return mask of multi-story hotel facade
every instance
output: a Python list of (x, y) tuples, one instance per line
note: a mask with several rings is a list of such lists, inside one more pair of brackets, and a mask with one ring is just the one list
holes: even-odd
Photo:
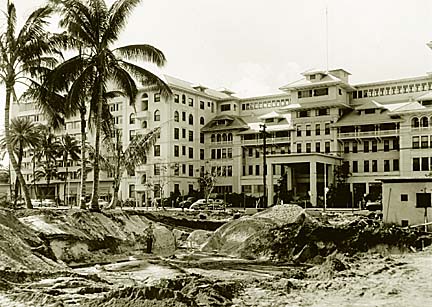
[[(411, 177), (424, 178), (432, 169), (432, 76), (427, 75), (419, 77), (361, 84), (350, 84), (348, 71), (341, 69), (326, 71), (308, 71), (302, 74), (302, 79), (282, 86), (277, 94), (250, 98), (238, 98), (228, 89), (215, 90), (168, 76), (166, 80), (174, 95), (167, 100), (151, 89), (141, 89), (136, 101), (131, 105), (124, 97), (117, 97), (109, 102), (116, 126), (122, 130), (122, 139), (124, 147), (137, 134), (145, 133), (156, 127), (162, 128), (160, 137), (148, 155), (147, 164), (137, 167), (135, 172), (123, 174), (120, 197), (124, 199), (132, 198), (141, 204), (154, 197), (166, 197), (175, 192), (184, 195), (199, 189), (198, 178), (206, 171), (215, 170), (218, 176), (214, 193), (242, 193), (259, 197), (264, 194), (263, 172), (263, 130), (266, 130), (266, 181), (268, 204), (274, 203), (274, 188), (282, 175), (286, 180), (287, 190), (291, 190), (296, 197), (307, 197), (314, 206), (323, 198), (325, 189), (334, 182), (334, 168), (344, 163), (349, 164), (350, 175), (347, 180), (353, 196), (381, 191), (378, 178)], [(57, 195), (63, 195), (65, 188), (70, 199), (74, 200), (79, 191), (79, 170), (77, 164), (70, 164), (69, 184), (65, 187), (62, 181), (54, 181)], [(44, 122), (43, 116), (33, 103), (14, 105), (12, 116), (26, 116), (36, 121)], [(79, 118), (68, 119), (64, 132), (80, 139)], [(101, 174), (101, 195), (107, 197), (112, 191), (110, 174)], [(31, 155), (27, 154), (23, 164), (23, 173), (28, 182), (32, 183)], [(45, 185), (45, 181), (39, 181), (37, 185)], [(64, 167), (59, 160), (59, 171)], [(88, 180), (93, 181), (90, 173)]]

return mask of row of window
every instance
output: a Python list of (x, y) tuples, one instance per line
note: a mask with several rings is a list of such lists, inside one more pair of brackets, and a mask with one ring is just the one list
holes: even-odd
[[(296, 133), (297, 137), (302, 137), (303, 135), (302, 126), (300, 125), (296, 125)], [(321, 124), (315, 124), (315, 135), (317, 136), (321, 135)], [(311, 127), (311, 125), (306, 125), (305, 128), (305, 136), (312, 136)], [(325, 123), (324, 130), (324, 134), (326, 135), (330, 135), (330, 123)]]
[[(363, 168), (361, 171), (359, 168), (359, 161), (351, 161), (351, 172), (354, 173), (359, 173), (364, 172), (362, 173), (375, 172), (380, 172), (379, 161), (377, 160), (364, 160), (363, 163)], [(382, 171), (384, 172), (399, 171), (399, 161), (398, 159), (395, 159), (391, 160), (383, 160), (383, 167)]]
[[(315, 116), (325, 116), (330, 115), (330, 109), (328, 108), (324, 108), (322, 109), (315, 109)], [(311, 117), (312, 115), (312, 111), (314, 110), (303, 110), (301, 111), (297, 111), (297, 118)]]
[[(180, 146), (178, 145), (174, 145), (174, 155), (175, 157), (179, 157), (180, 155)], [(191, 159), (195, 158), (194, 157), (194, 148), (192, 147), (188, 147), (188, 157)], [(205, 151), (204, 149), (200, 149), (200, 159), (203, 160), (205, 159)], [(186, 146), (181, 146), (181, 152), (182, 156), (186, 156)]]
[(233, 141), (233, 137), (232, 133), (227, 133), (229, 134), (223, 133), (219, 133), (217, 134), (212, 134), (211, 137), (211, 141), (212, 143), (216, 142), (220, 143), (221, 142), (231, 142)]
[[(254, 176), (252, 175), (258, 176), (263, 173), (262, 172), (263, 168), (261, 164), (257, 165), (243, 165), (242, 171), (242, 175), (245, 176)], [(281, 175), (284, 166), (282, 165), (280, 165), (272, 164), (272, 174), (275, 175)]]
[[(178, 111), (174, 111), (174, 120), (175, 122), (179, 122), (180, 120), (180, 114)], [(194, 119), (192, 114), (189, 114), (188, 121), (189, 124), (192, 125), (194, 124)], [(186, 122), (187, 115), (185, 111), (182, 111), (182, 121)], [(204, 125), (205, 124), (205, 120), (203, 116), (201, 116), (200, 119), (200, 125)]]
[(257, 109), (268, 108), (285, 106), (289, 104), (290, 100), (290, 98), (285, 98), (283, 99), (278, 99), (262, 101), (258, 102), (242, 103), (242, 110), (248, 110)]
[(232, 165), (228, 165), (224, 166), (212, 166), (212, 174), (217, 174), (218, 177), (232, 177), (233, 175)]
[(211, 159), (215, 160), (216, 159), (232, 159), (232, 148), (220, 148), (216, 149), (212, 149), (211, 152)]
[[(358, 142), (354, 141), (355, 142), (344, 142), (344, 153), (356, 153), (361, 152), (365, 153), (372, 152), (377, 152), (382, 149), (378, 147), (378, 142), (374, 140), (372, 141), (363, 141), (362, 148), (358, 148), (360, 147)], [(390, 140), (386, 138), (383, 142), (382, 151), (387, 152), (391, 150), (399, 150), (399, 140), (397, 139)]]
[[(291, 144), (289, 143), (282, 146), (271, 146), (267, 147), (267, 154), (291, 154)], [(260, 158), (260, 152), (262, 152), (262, 148), (256, 148), (250, 147), (248, 148), (244, 148), (243, 153), (243, 160), (246, 156), (251, 157)], [(312, 143), (300, 143), (300, 142), (296, 144), (296, 153), (312, 153)], [(324, 153), (329, 154), (331, 151), (331, 143), (331, 141), (324, 142)], [(314, 152), (319, 153), (323, 153), (321, 146), (321, 142), (315, 142)]]
[(408, 84), (396, 86), (391, 86), (379, 88), (367, 89), (356, 91), (353, 92), (353, 99), (379, 96), (392, 95), (406, 93), (416, 92), (429, 90), (432, 86), (431, 82), (425, 83), (412, 84)]
[(413, 128), (417, 128), (421, 127), (426, 128), (430, 126), (428, 125), (432, 126), (432, 117), (430, 118), (429, 118), (425, 116), (420, 118), (415, 117), (411, 119), (411, 127)]
[[(298, 91), (298, 97), (299, 99), (304, 98), (319, 96), (323, 96), (328, 95), (328, 88), (317, 88), (319, 89), (310, 90), (306, 90)], [(341, 95), (341, 92), (340, 93)]]
[(412, 147), (413, 149), (417, 149), (421, 148), (423, 149), (428, 148), (432, 148), (432, 136), (425, 135), (423, 136), (413, 136), (412, 139)]
[[(175, 94), (174, 97), (174, 102), (179, 104), (181, 99), (181, 103), (186, 105), (186, 102), (189, 107), (194, 107), (194, 99), (190, 97), (188, 99), (184, 93), (183, 95), (182, 93), (181, 98), (179, 94)], [(212, 113), (214, 112), (214, 106), (215, 108), (214, 102), (207, 102), (207, 107), (210, 108)], [(205, 108), (205, 103), (204, 101), (200, 101), (200, 109), (204, 110)]]
[(431, 158), (427, 157), (418, 157), (412, 159), (412, 170), (415, 171), (431, 171), (432, 169), (432, 156)]
[[(174, 131), (174, 138), (175, 140), (179, 140), (180, 138), (180, 128), (176, 128), (175, 126)], [(188, 132), (188, 141), (193, 142), (194, 142), (194, 131), (190, 130)], [(181, 129), (182, 133), (182, 138), (185, 139), (186, 139), (186, 129), (184, 128)], [(204, 144), (204, 133), (200, 133), (200, 143), (203, 144)]]

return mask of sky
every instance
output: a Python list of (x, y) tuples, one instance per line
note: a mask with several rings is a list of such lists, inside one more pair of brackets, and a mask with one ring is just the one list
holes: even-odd
[[(432, 0), (364, 0), (360, 1), (340, 0), (269, 0), (265, 1), (249, 0), (144, 0), (132, 13), (117, 46), (139, 43), (149, 43), (162, 50), (167, 58), (167, 65), (159, 72), (213, 88), (226, 87), (243, 97), (277, 93), (279, 87), (302, 78), (300, 73), (310, 69), (326, 69), (328, 56), (328, 68), (343, 68), (352, 74), (350, 80), (352, 84), (425, 75), (432, 70), (432, 51), (426, 45), (432, 38)], [(45, 1), (39, 0), (13, 0), (21, 20)], [(4, 89), (0, 87), (0, 111), (4, 106)], [(6, 8), (6, 0), (0, 0), (0, 9)], [(328, 14), (328, 36), (326, 29), (326, 7)], [(0, 19), (1, 27), (5, 19)]]

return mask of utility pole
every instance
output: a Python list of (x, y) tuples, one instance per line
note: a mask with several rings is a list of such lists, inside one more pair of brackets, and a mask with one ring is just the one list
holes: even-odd
[(266, 125), (264, 124), (260, 124), (260, 128), (262, 128), (263, 142), (263, 187), (263, 207), (266, 208), (267, 208), (267, 194), (266, 177), (267, 173), (266, 158)]

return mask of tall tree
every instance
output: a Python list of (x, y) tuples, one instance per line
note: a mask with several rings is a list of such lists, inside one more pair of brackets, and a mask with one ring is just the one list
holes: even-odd
[(64, 180), (64, 191), (63, 200), (65, 205), (68, 205), (68, 201), (66, 198), (66, 193), (68, 181), (69, 169), (69, 161), (78, 161), (80, 158), (79, 154), (80, 150), (80, 146), (77, 140), (66, 133), (66, 134), (61, 137), (59, 148), (59, 154), (62, 158), (63, 162), (63, 167), (65, 167)]
[(12, 166), (20, 183), (25, 199), (27, 208), (32, 208), (29, 191), (14, 154), (10, 139), (10, 108), (12, 100), (16, 98), (15, 91), (15, 85), (18, 83), (24, 83), (30, 77), (36, 77), (44, 73), (46, 68), (55, 64), (55, 58), (50, 55), (57, 54), (58, 41), (54, 39), (45, 29), (48, 24), (48, 18), (53, 11), (51, 7), (47, 6), (39, 8), (32, 12), (25, 22), (20, 31), (16, 31), (16, 8), (12, 2), (8, 0), (5, 14), (5, 30), (0, 33), (0, 82), (4, 84), (6, 89), (5, 102), (5, 135), (7, 148)]
[(121, 139), (121, 134), (120, 130), (116, 130), (114, 138), (106, 137), (103, 143), (103, 152), (106, 154), (101, 154), (100, 157), (101, 168), (113, 175), (114, 180), (113, 183), (113, 197), (109, 206), (108, 209), (114, 209), (117, 205), (118, 199), (118, 195), (122, 177), (125, 171), (129, 172), (134, 171), (137, 166), (145, 164), (147, 160), (147, 154), (149, 150), (155, 142), (160, 134), (160, 128), (158, 127), (145, 134), (136, 134), (134, 137), (126, 148), (123, 147)]
[(108, 81), (113, 81), (119, 90), (123, 91), (133, 105), (138, 92), (134, 78), (147, 86), (154, 86), (162, 95), (167, 97), (171, 95), (171, 91), (164, 81), (149, 71), (131, 62), (138, 60), (148, 61), (160, 66), (165, 65), (165, 57), (161, 51), (150, 45), (142, 44), (132, 45), (116, 48), (111, 47), (118, 39), (120, 33), (127, 23), (127, 18), (134, 9), (142, 0), (117, 0), (109, 8), (103, 0), (88, 0), (84, 2), (76, 0), (50, 0), (55, 4), (61, 15), (60, 26), (65, 28), (74, 41), (73, 46), (80, 50), (80, 54), (69, 60), (68, 70), (58, 70), (56, 74), (66, 80), (75, 79), (76, 91), (81, 91), (81, 95), (86, 94), (82, 89), (86, 89), (91, 84), (91, 94), (90, 109), (95, 110), (95, 157), (93, 171), (93, 187), (91, 205), (92, 209), (98, 210), (99, 186), (99, 172), (100, 168), (99, 161), (101, 132), (104, 95), (106, 91)]
[[(24, 152), (27, 148), (35, 149), (39, 145), (42, 136), (41, 131), (41, 126), (31, 121), (27, 118), (18, 117), (12, 119), (9, 127), (10, 131), (9, 140), (14, 150), (14, 154), (17, 161), (19, 171), (21, 171), (22, 163)], [(18, 176), (15, 183), (15, 192), (14, 205), (16, 206), (17, 199), (19, 188)], [(6, 139), (7, 138), (3, 137), (0, 142), (0, 146), (2, 149), (6, 149), (7, 145)]]

